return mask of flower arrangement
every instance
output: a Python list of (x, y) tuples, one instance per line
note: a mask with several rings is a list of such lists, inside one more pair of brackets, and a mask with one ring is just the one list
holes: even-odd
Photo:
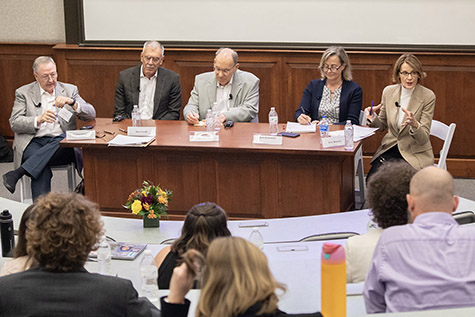
[(164, 190), (158, 186), (153, 185), (150, 181), (143, 181), (142, 185), (143, 187), (132, 192), (129, 196), (125, 206), (128, 209), (134, 214), (149, 218), (150, 219), (159, 218), (163, 215), (168, 216), (167, 212), (168, 203), (173, 195), (172, 191)]

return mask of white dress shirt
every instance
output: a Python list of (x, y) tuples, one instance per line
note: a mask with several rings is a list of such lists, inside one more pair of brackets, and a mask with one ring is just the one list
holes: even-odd
[(139, 105), (138, 105), (141, 116), (141, 119), (146, 120), (152, 119), (153, 115), (154, 105), (154, 100), (156, 85), (157, 72), (149, 79), (144, 75), (143, 70), (143, 65), (140, 71), (140, 84), (139, 101)]

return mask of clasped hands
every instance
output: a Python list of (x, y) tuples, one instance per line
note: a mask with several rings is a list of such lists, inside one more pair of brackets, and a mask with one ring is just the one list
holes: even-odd
[[(401, 127), (408, 125), (414, 129), (416, 129), (419, 127), (419, 123), (415, 118), (413, 113), (401, 107), (400, 109), (404, 112), (406, 116), (404, 120), (401, 124)], [(366, 118), (372, 121), (374, 120), (375, 116), (375, 112), (379, 110), (382, 106), (380, 103), (379, 105), (372, 107), (372, 111), (370, 107), (365, 108), (365, 112)]]
[[(187, 115), (186, 120), (189, 124), (193, 125), (194, 124), (199, 124), (199, 115), (196, 113), (192, 112)], [(221, 124), (222, 125), (226, 120), (225, 114), (221, 113), (218, 118), (218, 119)]]
[[(46, 111), (41, 114), (43, 115), (38, 116), (37, 119), (37, 123), (38, 125), (45, 122), (50, 123), (52, 123), (56, 121), (56, 115), (55, 111), (51, 110), (46, 110)], [(74, 99), (64, 96), (58, 96), (55, 101), (55, 107), (59, 108), (63, 108), (66, 104), (71, 104), (74, 100)], [(75, 110), (77, 109), (77, 102), (71, 107)]]

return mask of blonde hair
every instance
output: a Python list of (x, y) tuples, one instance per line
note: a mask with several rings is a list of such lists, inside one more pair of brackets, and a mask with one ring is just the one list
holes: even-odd
[(412, 69), (418, 73), (418, 82), (419, 84), (420, 80), (425, 78), (427, 74), (423, 71), (422, 64), (418, 58), (414, 55), (410, 53), (405, 53), (400, 56), (394, 65), (393, 70), (392, 79), (394, 83), (401, 83), (400, 77), (399, 74), (402, 64), (407, 63)]
[(271, 313), (277, 309), (278, 298), (275, 292), (277, 288), (285, 290), (284, 286), (275, 280), (269, 268), (266, 256), (255, 246), (242, 238), (234, 237), (224, 237), (213, 240), (209, 247), (206, 259), (207, 265), (203, 271), (203, 286), (196, 311), (196, 316), (216, 317), (225, 316), (236, 316), (245, 312), (248, 308), (257, 303), (261, 303), (261, 308), (257, 315)]
[(327, 78), (323, 70), (324, 65), (329, 58), (334, 55), (338, 56), (341, 64), (345, 67), (342, 73), (343, 80), (348, 81), (352, 81), (352, 69), (349, 57), (343, 47), (337, 46), (331, 46), (324, 52), (320, 61), (319, 67), (321, 74), (322, 78)]

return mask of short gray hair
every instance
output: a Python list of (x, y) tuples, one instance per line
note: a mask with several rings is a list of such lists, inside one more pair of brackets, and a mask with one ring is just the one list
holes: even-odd
[(153, 49), (160, 48), (162, 56), (164, 55), (165, 49), (163, 45), (160, 42), (156, 41), (146, 41), (143, 46), (142, 52), (144, 52), (146, 47), (149, 47)]
[(38, 67), (43, 64), (51, 63), (55, 65), (56, 67), (56, 64), (52, 58), (48, 56), (40, 56), (35, 59), (32, 67), (35, 74), (36, 72), (37, 74)]
[(325, 74), (323, 70), (323, 67), (326, 62), (330, 57), (335, 55), (339, 57), (341, 64), (345, 64), (345, 68), (342, 74), (343, 80), (347, 81), (351, 81), (352, 79), (351, 63), (347, 54), (343, 47), (337, 46), (331, 46), (323, 53), (319, 66), (322, 78), (326, 78)]
[(238, 53), (235, 51), (229, 48), (226, 48), (222, 47), (224, 48), (219, 48), (216, 53), (215, 55), (216, 57), (224, 50), (230, 50), (231, 52), (231, 54), (234, 64), (237, 64), (238, 62)]

